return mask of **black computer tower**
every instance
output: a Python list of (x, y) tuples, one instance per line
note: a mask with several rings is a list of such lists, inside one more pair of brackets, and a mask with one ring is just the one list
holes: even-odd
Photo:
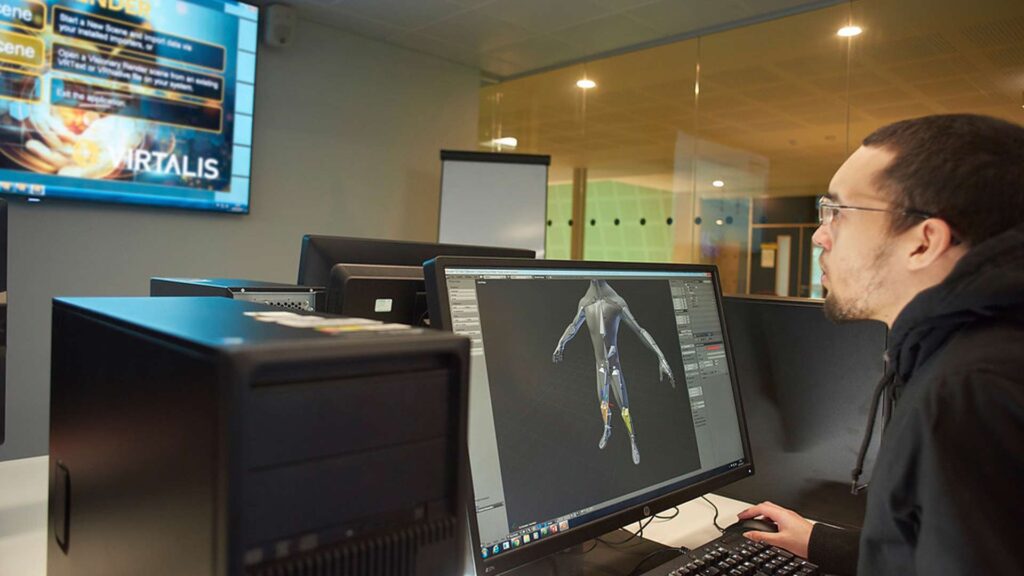
[(269, 306), (223, 298), (167, 297), (163, 298), (60, 298), (53, 303), (48, 562), (49, 576), (182, 576), (345, 575), (430, 576), (461, 575), (464, 552), (468, 340), (440, 332), (379, 324), (346, 324), (344, 319), (300, 326), (279, 324)]
[(326, 290), (322, 287), (301, 286), (255, 280), (228, 278), (173, 278), (153, 277), (150, 281), (150, 296), (206, 296), (223, 297), (260, 303), (294, 310), (315, 311), (326, 311)]

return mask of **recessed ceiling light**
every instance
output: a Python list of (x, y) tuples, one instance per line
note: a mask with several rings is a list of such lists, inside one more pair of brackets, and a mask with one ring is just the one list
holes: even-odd
[(576, 82), (576, 86), (582, 89), (591, 89), (596, 87), (596, 82), (587, 78), (583, 78)]
[(859, 35), (864, 31), (858, 26), (853, 25), (849, 25), (841, 28), (837, 31), (837, 35), (843, 37), (851, 37)]
[(721, 226), (724, 224), (724, 220), (720, 218), (719, 218), (715, 220), (715, 224)]
[(713, 181), (712, 182), (712, 186), (716, 188), (721, 188), (725, 186), (725, 185), (724, 181), (720, 180), (715, 180)]
[(501, 137), (503, 138), (492, 139), (491, 144), (497, 147), (501, 147), (516, 148), (518, 144), (517, 138), (513, 137)]

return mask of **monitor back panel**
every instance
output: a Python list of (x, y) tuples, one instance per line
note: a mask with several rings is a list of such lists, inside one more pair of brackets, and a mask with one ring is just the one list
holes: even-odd
[(425, 261), (441, 255), (521, 258), (534, 258), (535, 254), (532, 250), (483, 246), (431, 243), (314, 235), (304, 235), (302, 242), (298, 274), (298, 284), (326, 287), (329, 283), (332, 266), (339, 263), (405, 266), (420, 266)]
[[(718, 490), (719, 494), (750, 502), (769, 500), (815, 519), (858, 526), (863, 522), (865, 494), (855, 496), (850, 493), (850, 475), (866, 424), (872, 390), (883, 373), (887, 330), (882, 323), (868, 322), (837, 325), (825, 318), (821, 303), (752, 297), (726, 296), (723, 301), (737, 376), (746, 409), (746, 418), (756, 469), (755, 475)], [(868, 462), (865, 477), (869, 477), (873, 462)]]

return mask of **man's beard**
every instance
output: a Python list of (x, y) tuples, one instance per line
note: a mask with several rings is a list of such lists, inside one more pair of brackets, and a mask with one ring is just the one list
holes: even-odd
[(853, 277), (860, 274), (871, 275), (858, 295), (847, 295), (842, 301), (834, 291), (829, 291), (824, 304), (824, 315), (831, 321), (835, 323), (842, 323), (872, 319), (877, 311), (871, 308), (869, 301), (877, 301), (877, 297), (881, 294), (886, 283), (881, 272), (883, 268), (882, 263), (889, 255), (891, 250), (887, 243), (883, 243), (866, 269), (854, 272), (849, 276)]

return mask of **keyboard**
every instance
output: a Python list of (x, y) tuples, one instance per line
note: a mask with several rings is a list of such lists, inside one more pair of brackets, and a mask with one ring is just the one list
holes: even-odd
[(783, 549), (752, 541), (738, 534), (726, 534), (696, 549), (681, 555), (649, 571), (642, 573), (643, 576), (817, 576), (819, 571), (817, 566)]

